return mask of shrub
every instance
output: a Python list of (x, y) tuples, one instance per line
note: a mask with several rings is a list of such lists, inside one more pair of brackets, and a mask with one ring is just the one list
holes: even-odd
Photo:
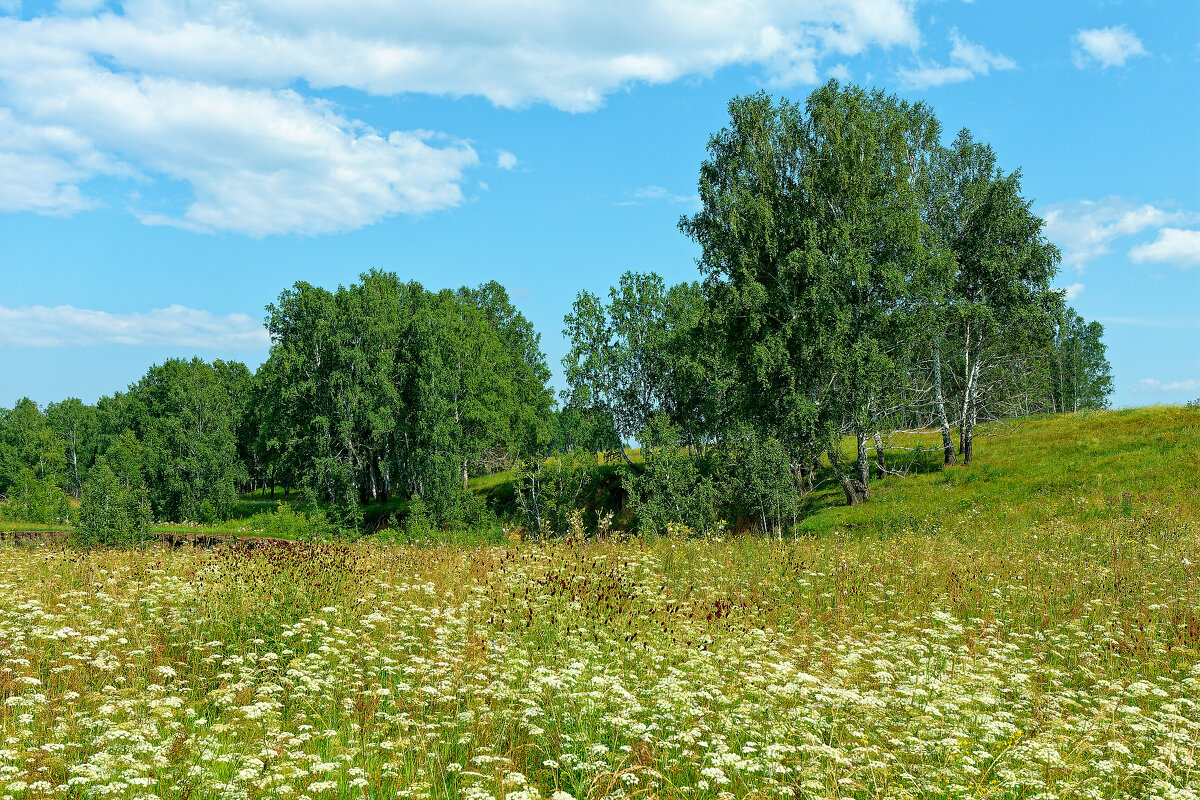
[(721, 470), (720, 495), (728, 519), (744, 518), (754, 520), (764, 533), (781, 533), (786, 521), (794, 515), (799, 500), (797, 487), (790, 463), (779, 440), (759, 433), (747, 427), (736, 429), (723, 444), (720, 455)]
[(298, 511), (289, 504), (280, 504), (275, 510), (268, 512), (261, 512), (246, 518), (239, 530), (250, 531), (271, 537), (303, 541), (327, 541), (338, 537), (340, 531), (329, 519), (325, 513), (319, 510)]
[(515, 468), (514, 487), (515, 501), (524, 518), (524, 527), (537, 539), (568, 534), (571, 526), (570, 514), (582, 503), (585, 487), (590, 483), (596, 464), (595, 454), (576, 451), (569, 453), (560, 453), (547, 458), (537, 457), (521, 461)]
[(627, 491), (643, 532), (679, 535), (685, 530), (690, 533), (709, 534), (717, 517), (713, 481), (703, 472), (701, 460), (683, 447), (679, 430), (662, 415), (656, 415), (642, 431), (641, 438), (644, 465), (641, 471), (625, 468), (622, 482)]
[(73, 545), (83, 547), (106, 546), (126, 547), (142, 545), (148, 539), (152, 515), (147, 491), (143, 485), (134, 486), (120, 480), (105, 461), (100, 460), (83, 486), (79, 519), (72, 538)]
[(435, 528), (432, 518), (423, 500), (415, 495), (410, 501), (404, 527), (404, 532), (409, 541), (422, 541), (430, 539), (433, 535)]

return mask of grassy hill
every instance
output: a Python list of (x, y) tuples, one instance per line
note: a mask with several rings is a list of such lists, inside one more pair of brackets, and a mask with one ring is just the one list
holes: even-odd
[(840, 505), (842, 493), (833, 486), (807, 499), (803, 529), (817, 533), (838, 528), (881, 531), (972, 523), (1002, 529), (1040, 524), (1053, 519), (1084, 521), (1131, 514), (1134, 510), (1159, 509), (1193, 520), (1200, 514), (1200, 409), (1177, 407), (1152, 407), (1117, 411), (1095, 412), (1016, 421), (1009, 425), (993, 425), (977, 442), (973, 465), (941, 468), (938, 434), (896, 436), (891, 444), (920, 450), (904, 452), (894, 460), (901, 465), (911, 460), (912, 474), (874, 481), (871, 502), (851, 509)]
[[(971, 525), (1002, 529), (1040, 524), (1052, 519), (1079, 521), (1131, 514), (1134, 508), (1167, 510), (1186, 519), (1197, 519), (1200, 508), (1200, 409), (1163, 406), (1016, 420), (987, 426), (976, 442), (974, 464), (942, 468), (939, 433), (896, 434), (888, 439), (887, 467), (906, 474), (872, 479), (872, 500), (856, 507), (845, 507), (843, 493), (827, 473), (818, 477), (817, 489), (802, 500), (800, 531), (816, 535), (832, 531), (880, 533)], [(588, 487), (588, 510), (618, 510), (619, 464), (604, 465)], [(512, 472), (473, 478), (470, 487), (503, 511), (513, 512)]]

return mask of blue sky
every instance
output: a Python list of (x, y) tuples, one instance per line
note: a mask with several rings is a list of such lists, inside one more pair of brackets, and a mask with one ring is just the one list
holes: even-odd
[(124, 3), (66, 0), (53, 4), (0, 0), (0, 405), (27, 395), (42, 403), (74, 395), (90, 402), (136, 381), (149, 365), (173, 356), (238, 359), (255, 366), (265, 358), (264, 306), (298, 279), (332, 288), (375, 266), (439, 289), (498, 279), (539, 329), (555, 375), (564, 351), (562, 320), (578, 290), (605, 291), (627, 269), (659, 271), (669, 282), (696, 279), (696, 248), (675, 229), (679, 216), (695, 210), (695, 183), (708, 135), (724, 125), (728, 98), (761, 89), (799, 99), (832, 75), (931, 103), (948, 139), (963, 126), (993, 145), (1004, 169), (1022, 168), (1024, 189), (1065, 255), (1058, 282), (1084, 317), (1104, 322), (1119, 406), (1182, 402), (1200, 396), (1200, 138), (1200, 5), (1192, 2), (910, 2), (906, 0), (722, 0), (617, 2), (306, 2), (143, 0)]

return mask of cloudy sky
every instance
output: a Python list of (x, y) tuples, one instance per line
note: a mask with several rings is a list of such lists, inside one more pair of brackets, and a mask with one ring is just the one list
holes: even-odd
[(565, 351), (561, 320), (579, 289), (603, 292), (626, 269), (655, 270), (672, 282), (696, 278), (695, 249), (676, 229), (677, 219), (695, 208), (695, 184), (707, 137), (723, 125), (728, 98), (761, 89), (799, 99), (832, 75), (931, 103), (949, 139), (963, 126), (994, 145), (1004, 169), (1022, 169), (1025, 189), (1064, 255), (1059, 281), (1083, 316), (1105, 323), (1119, 407), (1200, 397), (1200, 4), (1190, 1), (1066, 3), (939, 0), (564, 0), (320, 2), (316, 0), (60, 0), (55, 4), (0, 0), (0, 405), (27, 395), (42, 403), (73, 395), (89, 401), (129, 385), (151, 364), (175, 355), (232, 358), (256, 365), (266, 356), (263, 307), (297, 279), (333, 288), (376, 266), (437, 289), (499, 279), (538, 327), (553, 368)]

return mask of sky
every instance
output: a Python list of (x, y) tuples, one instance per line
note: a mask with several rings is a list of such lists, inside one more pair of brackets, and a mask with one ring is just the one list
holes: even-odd
[(580, 290), (604, 294), (625, 270), (656, 271), (670, 283), (699, 278), (696, 246), (677, 230), (678, 219), (697, 210), (696, 184), (708, 137), (726, 124), (729, 98), (759, 91), (799, 100), (832, 76), (931, 105), (948, 141), (964, 126), (992, 145), (1004, 170), (1021, 169), (1023, 190), (1064, 255), (1056, 283), (1085, 318), (1103, 322), (1119, 408), (1200, 398), (1200, 3), (913, 0), (463, 0), (358, 0), (353, 4), (300, 0), (62, 0), (46, 3), (0, 0), (0, 406), (28, 396), (42, 404), (74, 395), (88, 402), (126, 388), (156, 362), (195, 355), (261, 364), (268, 352), (264, 307), (297, 280), (333, 289), (376, 267), (436, 289), (498, 280), (541, 333), (543, 348), (561, 389), (562, 320)]

